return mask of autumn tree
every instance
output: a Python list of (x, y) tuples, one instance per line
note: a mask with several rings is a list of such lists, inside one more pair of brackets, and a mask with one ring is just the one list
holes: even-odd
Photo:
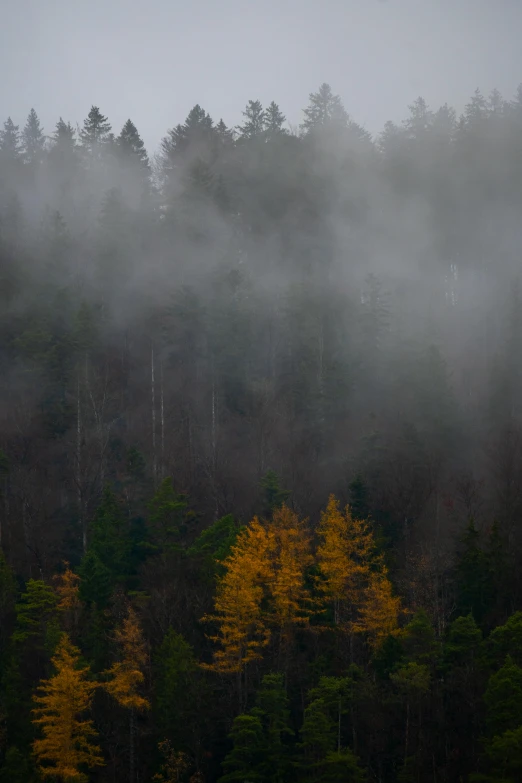
[(358, 618), (352, 627), (355, 632), (366, 634), (371, 649), (375, 650), (387, 636), (395, 632), (398, 627), (398, 621), (401, 605), (400, 597), (394, 595), (392, 584), (388, 577), (387, 569), (383, 567), (370, 573), (369, 582), (364, 591), (362, 604), (359, 608)]
[(317, 587), (321, 604), (332, 607), (334, 625), (349, 631), (354, 607), (361, 603), (362, 592), (368, 580), (371, 562), (374, 551), (374, 543), (373, 534), (367, 522), (353, 517), (349, 506), (342, 511), (336, 498), (331, 495), (326, 510), (321, 515), (321, 520), (317, 532), (319, 543), (317, 550), (317, 564), (319, 572)]
[(270, 633), (261, 607), (264, 594), (264, 585), (270, 574), (269, 552), (271, 542), (266, 527), (255, 517), (247, 527), (240, 532), (230, 554), (224, 562), (225, 573), (218, 578), (216, 595), (213, 614), (203, 618), (216, 623), (217, 632), (209, 637), (218, 645), (211, 668), (222, 673), (238, 673), (240, 682), (240, 674), (246, 664), (261, 657), (262, 651), (269, 641)]
[(80, 666), (80, 651), (72, 645), (67, 635), (64, 633), (52, 661), (56, 673), (47, 680), (41, 682), (34, 700), (38, 706), (33, 710), (34, 716), (33, 723), (41, 729), (43, 737), (35, 740), (33, 744), (33, 750), (40, 766), (41, 773), (45, 777), (57, 778), (65, 783), (82, 783), (88, 779), (83, 770), (104, 765), (100, 749), (95, 743), (96, 735), (92, 720), (85, 718), (85, 714), (90, 708), (96, 684), (88, 679), (89, 668)]
[(287, 641), (292, 628), (308, 623), (309, 607), (309, 595), (306, 583), (306, 572), (312, 561), (310, 546), (310, 538), (305, 524), (288, 506), (284, 505), (274, 510), (268, 529), (270, 540), (269, 554), (270, 560), (270, 568), (268, 585), (270, 622), (279, 631), (281, 640)]
[(281, 651), (293, 628), (308, 622), (307, 603), (309, 598), (306, 583), (306, 570), (311, 563), (310, 540), (303, 522), (286, 506), (275, 509), (271, 521), (262, 523), (256, 517), (239, 535), (230, 555), (224, 562), (225, 574), (219, 578), (214, 613), (210, 618), (218, 624), (218, 634), (211, 638), (221, 646), (214, 654), (214, 666), (217, 670), (240, 673), (245, 664), (260, 657), (270, 639), (273, 628), (278, 631)]
[(137, 616), (133, 608), (129, 606), (127, 616), (124, 620), (122, 626), (115, 631), (115, 640), (120, 652), (119, 658), (106, 673), (110, 678), (105, 686), (108, 693), (114, 697), (118, 704), (129, 711), (130, 729), (130, 748), (129, 759), (130, 781), (135, 781), (135, 728), (134, 721), (136, 712), (141, 712), (148, 709), (150, 705), (148, 700), (140, 694), (140, 688), (145, 680), (144, 671), (147, 661), (147, 650)]
[(79, 595), (79, 589), (80, 577), (72, 571), (68, 562), (65, 560), (63, 573), (55, 575), (54, 579), (55, 585), (55, 592), (58, 598), (57, 609), (62, 615), (64, 624), (68, 630), (77, 624), (81, 603)]

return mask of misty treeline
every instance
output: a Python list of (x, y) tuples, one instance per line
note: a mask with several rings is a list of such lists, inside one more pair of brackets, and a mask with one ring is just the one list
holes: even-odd
[(158, 152), (150, 157), (131, 119), (118, 132), (95, 105), (78, 129), (60, 118), (54, 130), (43, 129), (34, 109), (23, 127), (5, 120), (0, 139), (0, 781), (238, 781), (368, 781), (402, 783), (520, 780), (522, 773), (522, 580), (522, 317), (520, 288), (522, 184), (522, 86), (513, 100), (476, 91), (460, 117), (447, 104), (434, 111), (419, 97), (400, 126), (389, 121), (375, 138), (352, 119), (326, 83), (310, 95), (301, 126), (291, 130), (279, 105), (248, 101), (241, 124), (232, 129), (197, 105), (165, 135)]

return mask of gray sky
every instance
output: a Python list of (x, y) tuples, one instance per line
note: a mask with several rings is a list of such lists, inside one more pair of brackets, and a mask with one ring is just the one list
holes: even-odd
[(448, 100), (460, 110), (477, 86), (487, 93), (495, 86), (510, 98), (522, 78), (522, 0), (81, 0), (0, 0), (0, 121), (9, 116), (22, 125), (31, 106), (37, 110), (47, 132), (51, 132), (59, 116), (80, 124), (93, 103), (99, 106), (117, 132), (128, 116), (132, 118), (152, 152), (168, 128), (183, 120), (191, 107), (198, 102), (217, 120), (221, 115), (230, 126), (241, 120), (241, 111), (248, 99), (276, 100), (292, 123), (298, 124), (309, 93), (326, 80), (341, 97), (353, 118), (375, 133), (387, 119), (402, 120), (412, 99), (422, 94), (433, 108)]

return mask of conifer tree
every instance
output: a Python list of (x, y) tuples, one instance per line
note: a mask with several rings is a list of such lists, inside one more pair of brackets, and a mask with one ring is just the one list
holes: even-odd
[(44, 643), (47, 626), (55, 611), (57, 603), (57, 599), (53, 589), (42, 580), (30, 580), (26, 584), (26, 588), (19, 601), (16, 605), (16, 629), (13, 635), (13, 641), (24, 644), (30, 639), (35, 640), (41, 647)]
[(304, 111), (305, 118), (301, 126), (304, 133), (310, 133), (329, 126), (333, 126), (346, 127), (348, 122), (348, 116), (338, 95), (333, 95), (330, 85), (323, 83), (316, 93), (310, 93), (309, 98), (309, 104)]
[(270, 632), (262, 612), (261, 604), (264, 593), (263, 584), (268, 579), (270, 571), (269, 551), (270, 545), (270, 538), (264, 526), (255, 517), (247, 528), (241, 531), (231, 553), (224, 562), (225, 572), (218, 580), (213, 614), (203, 619), (217, 623), (217, 633), (209, 637), (220, 645), (214, 654), (214, 661), (210, 668), (223, 673), (235, 673), (240, 674), (246, 664), (261, 657), (263, 648), (268, 644)]
[(234, 131), (228, 128), (223, 119), (219, 119), (221, 120), (216, 124), (215, 129), (215, 134), (218, 141), (219, 145), (222, 150), (229, 149), (233, 146), (234, 142)]
[(16, 174), (22, 159), (22, 152), (19, 129), (19, 126), (14, 124), (10, 117), (3, 123), (3, 130), (0, 130), (0, 167), (4, 178), (8, 178)]
[(141, 628), (135, 611), (129, 606), (127, 616), (124, 620), (122, 626), (116, 630), (115, 637), (119, 650), (119, 658), (106, 673), (110, 678), (105, 687), (109, 694), (113, 696), (118, 704), (129, 711), (130, 731), (130, 743), (129, 762), (130, 780), (134, 783), (135, 777), (135, 713), (147, 710), (150, 706), (148, 699), (141, 695), (140, 689), (145, 679), (144, 672), (147, 661), (147, 651)]
[(333, 620), (335, 625), (349, 630), (354, 608), (363, 602), (363, 593), (369, 578), (370, 569), (374, 555), (374, 538), (368, 523), (363, 520), (354, 519), (348, 506), (342, 513), (336, 498), (331, 495), (326, 510), (322, 514), (318, 530), (319, 544), (317, 551), (317, 563), (320, 575), (317, 581), (317, 588), (322, 604), (331, 605), (333, 610)]
[(148, 157), (143, 140), (140, 136), (136, 127), (129, 118), (124, 125), (117, 139), (117, 143), (124, 160), (134, 161), (147, 172), (149, 168), (149, 162)]
[(120, 502), (110, 487), (106, 486), (104, 490), (101, 502), (96, 511), (91, 525), (90, 534), (89, 548), (112, 574), (115, 582), (128, 575), (130, 567), (129, 563), (130, 551), (130, 540), (127, 520), (125, 518), (124, 511)]
[(80, 577), (72, 571), (67, 560), (64, 564), (64, 573), (54, 576), (55, 590), (58, 598), (57, 609), (62, 615), (65, 627), (69, 630), (77, 624), (81, 605), (81, 601), (79, 595), (79, 589)]
[(399, 597), (393, 595), (392, 585), (388, 577), (386, 567), (370, 573), (369, 582), (364, 591), (363, 604), (359, 607), (358, 618), (352, 627), (355, 632), (363, 633), (367, 635), (370, 647), (374, 650), (380, 645), (385, 638), (397, 630), (401, 601)]
[(289, 492), (281, 487), (281, 483), (279, 477), (273, 470), (269, 470), (262, 478), (260, 484), (263, 491), (264, 499), (264, 506), (263, 513), (268, 516), (276, 509), (281, 507), (289, 497)]
[(183, 537), (187, 530), (187, 520), (189, 516), (187, 512), (187, 500), (186, 496), (175, 491), (171, 477), (166, 477), (161, 483), (150, 503), (147, 519), (147, 527), (151, 541), (151, 545), (158, 551), (163, 552), (173, 551), (179, 549)]
[(37, 705), (33, 711), (34, 715), (33, 723), (42, 730), (43, 738), (34, 740), (33, 751), (40, 765), (41, 774), (68, 783), (85, 783), (88, 779), (84, 771), (104, 764), (99, 747), (95, 744), (96, 736), (92, 721), (84, 716), (90, 708), (96, 684), (89, 679), (89, 668), (80, 666), (80, 651), (70, 643), (68, 635), (64, 634), (52, 659), (55, 672), (48, 680), (42, 681), (34, 700)]
[(92, 106), (80, 132), (80, 139), (82, 147), (92, 155), (99, 155), (102, 147), (111, 140), (111, 125), (106, 117), (102, 115), (98, 107)]
[(250, 100), (247, 105), (243, 113), (245, 120), (243, 124), (237, 127), (240, 140), (251, 140), (263, 136), (265, 128), (265, 119), (266, 115), (261, 103), (259, 100)]
[(26, 163), (33, 167), (37, 166), (41, 161), (43, 157), (45, 145), (45, 137), (38, 116), (33, 108), (29, 113), (26, 124), (22, 132), (21, 137), (23, 148), (23, 154)]
[(286, 121), (286, 117), (280, 110), (278, 105), (273, 100), (266, 109), (264, 119), (264, 130), (267, 140), (273, 140), (280, 136), (283, 136), (287, 134), (286, 130), (283, 126)]

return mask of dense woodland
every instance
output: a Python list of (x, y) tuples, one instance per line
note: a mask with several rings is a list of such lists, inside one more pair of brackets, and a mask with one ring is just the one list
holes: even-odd
[(522, 310), (519, 282), (522, 248), (522, 86), (513, 100), (476, 91), (460, 117), (447, 105), (433, 111), (419, 97), (400, 126), (389, 122), (375, 138), (352, 119), (326, 83), (310, 95), (300, 128), (289, 128), (279, 105), (248, 101), (241, 125), (232, 129), (197, 105), (164, 138), (158, 153), (150, 158), (131, 119), (118, 133), (95, 105), (78, 129), (61, 119), (46, 132), (33, 109), (22, 127), (7, 118), (0, 131), (0, 782), (7, 783), (65, 782), (127, 783), (290, 783), (297, 781), (372, 783), (515, 783), (522, 779)]

